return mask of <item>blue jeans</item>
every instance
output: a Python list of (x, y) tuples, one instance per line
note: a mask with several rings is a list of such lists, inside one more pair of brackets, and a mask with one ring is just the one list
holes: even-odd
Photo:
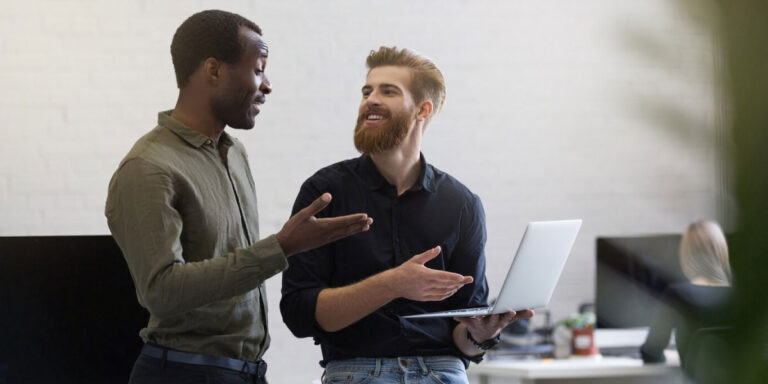
[(459, 358), (451, 356), (431, 356), (427, 357), (370, 358), (358, 358), (346, 360), (332, 361), (327, 364), (323, 377), (322, 384), (469, 384), (463, 362)]

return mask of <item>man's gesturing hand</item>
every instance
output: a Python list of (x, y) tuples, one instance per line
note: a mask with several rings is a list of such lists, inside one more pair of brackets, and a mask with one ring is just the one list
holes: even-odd
[(324, 193), (311, 204), (298, 212), (288, 220), (276, 235), (278, 241), (285, 255), (289, 256), (312, 249), (354, 234), (368, 230), (373, 220), (363, 213), (337, 217), (319, 219), (314, 216), (325, 208), (331, 201), (330, 193)]
[(397, 297), (402, 297), (416, 301), (440, 301), (451, 296), (464, 285), (473, 282), (472, 276), (463, 276), (459, 274), (427, 268), (424, 264), (435, 257), (440, 253), (440, 247), (438, 246), (414, 257), (397, 267), (385, 272), (389, 275), (387, 280), (390, 288)]

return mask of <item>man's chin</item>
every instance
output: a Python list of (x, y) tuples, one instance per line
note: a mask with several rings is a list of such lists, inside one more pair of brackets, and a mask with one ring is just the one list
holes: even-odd
[(355, 145), (356, 149), (362, 154), (369, 155), (374, 155), (382, 153), (387, 151), (397, 146), (401, 141), (397, 140), (394, 142), (389, 142), (383, 143), (374, 139), (365, 141), (356, 140)]
[(248, 130), (252, 129), (255, 125), (255, 120), (254, 118), (251, 118), (240, 121), (236, 121), (228, 122), (227, 125), (233, 129)]

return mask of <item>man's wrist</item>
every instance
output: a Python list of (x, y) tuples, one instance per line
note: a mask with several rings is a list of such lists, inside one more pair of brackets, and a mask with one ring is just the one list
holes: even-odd
[(374, 281), (386, 295), (386, 299), (389, 301), (394, 300), (400, 297), (399, 293), (397, 289), (398, 287), (394, 280), (396, 271), (392, 268), (384, 271), (378, 274), (373, 276)]
[(468, 329), (466, 333), (468, 339), (476, 349), (480, 350), (485, 351), (492, 348), (497, 345), (500, 341), (500, 333), (494, 337), (490, 339), (482, 341), (478, 341), (472, 336), (470, 331)]
[(283, 252), (287, 259), (287, 257), (291, 256), (290, 251), (291, 250), (287, 249), (287, 245), (284, 237), (285, 237), (282, 231), (282, 230), (274, 234), (278, 244)]

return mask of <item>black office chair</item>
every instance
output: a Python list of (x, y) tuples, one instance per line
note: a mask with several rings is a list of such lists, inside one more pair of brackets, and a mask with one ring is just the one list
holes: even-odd
[(706, 327), (697, 329), (691, 333), (688, 344), (684, 351), (680, 351), (681, 367), (691, 380), (698, 384), (711, 383), (727, 383), (730, 376), (727, 371), (728, 363), (727, 359), (732, 356), (729, 342), (732, 332), (732, 327), (726, 326)]

